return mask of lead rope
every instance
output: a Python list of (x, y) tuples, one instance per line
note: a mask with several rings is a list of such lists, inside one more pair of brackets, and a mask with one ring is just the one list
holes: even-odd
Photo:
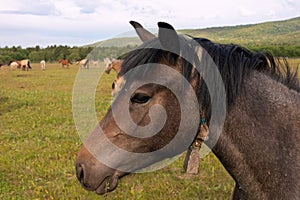
[(203, 142), (207, 140), (209, 131), (206, 121), (206, 120), (203, 116), (200, 121), (200, 125), (198, 133), (195, 138), (192, 144), (189, 148), (186, 155), (184, 163), (184, 168), (186, 173), (189, 174), (198, 174), (199, 170), (200, 156), (200, 152), (199, 152)]

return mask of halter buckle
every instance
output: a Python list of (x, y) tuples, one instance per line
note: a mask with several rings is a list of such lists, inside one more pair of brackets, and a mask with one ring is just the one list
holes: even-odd
[(206, 123), (205, 118), (202, 118), (200, 122), (200, 125), (198, 133), (195, 138), (192, 144), (189, 148), (186, 155), (184, 163), (184, 168), (187, 174), (198, 174), (199, 170), (199, 165), (200, 161), (201, 161), (199, 152), (203, 142), (207, 140), (208, 138), (208, 134), (209, 132), (208, 127)]

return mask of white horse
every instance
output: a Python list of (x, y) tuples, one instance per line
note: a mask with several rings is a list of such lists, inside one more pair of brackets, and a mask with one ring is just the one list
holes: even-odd
[(20, 65), (20, 70), (23, 69), (21, 70), (25, 70), (29, 71), (27, 70), (32, 69), (30, 65), (30, 60), (26, 59), (19, 61), (16, 62)]
[(87, 59), (82, 59), (84, 60), (77, 61), (76, 64), (80, 64), (80, 67), (84, 69), (84, 68), (87, 69), (89, 68), (89, 60)]
[(43, 60), (40, 62), (41, 70), (45, 70), (46, 68), (46, 64), (45, 60)]
[(17, 63), (19, 62), (13, 61), (15, 62), (10, 62), (10, 64), (9, 65), (12, 70), (22, 67)]

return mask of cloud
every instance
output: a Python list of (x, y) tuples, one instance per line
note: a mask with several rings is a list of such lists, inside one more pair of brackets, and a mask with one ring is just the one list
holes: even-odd
[(47, 1), (35, 1), (34, 3), (30, 0), (15, 1), (13, 0), (8, 4), (5, 5), (7, 6), (1, 6), (0, 10), (0, 14), (9, 14), (28, 15), (42, 15), (44, 16), (49, 15), (53, 15), (57, 14), (55, 8), (52, 4)]
[[(296, 0), (243, 0), (245, 1), (233, 0), (222, 1), (214, 0), (196, 0), (176, 1), (176, 5), (172, 0), (153, 0), (149, 1), (131, 0), (88, 0), (84, 1), (80, 0), (11, 0), (1, 6), (0, 11), (1, 22), (0, 20), (0, 45), (15, 43), (13, 38), (17, 38), (21, 45), (25, 44), (25, 40), (27, 46), (30, 42), (34, 45), (39, 44), (42, 40), (44, 44), (48, 38), (50, 43), (55, 43), (55, 37), (57, 40), (56, 44), (64, 42), (71, 45), (77, 40), (85, 43), (92, 42), (113, 36), (120, 33), (128, 31), (133, 29), (128, 23), (131, 19), (138, 21), (146, 27), (156, 27), (158, 21), (165, 21), (171, 23), (176, 29), (189, 28), (197, 28), (217, 26), (245, 24), (284, 19), (295, 17), (300, 15), (300, 1)], [(14, 37), (7, 37), (8, 31)], [(25, 38), (24, 33), (28, 34)]]
[(89, 1), (84, 1), (78, 0), (74, 2), (76, 3), (75, 4), (80, 8), (80, 12), (83, 14), (89, 14), (96, 13), (96, 11), (98, 8), (98, 6), (93, 3), (95, 2)]

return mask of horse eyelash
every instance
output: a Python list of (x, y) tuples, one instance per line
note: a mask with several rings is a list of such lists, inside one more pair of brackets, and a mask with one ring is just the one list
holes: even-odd
[[(130, 99), (132, 103), (136, 103), (141, 104), (148, 102), (151, 97), (145, 94), (139, 93), (136, 94)], [(140, 98), (142, 99), (139, 99)]]

